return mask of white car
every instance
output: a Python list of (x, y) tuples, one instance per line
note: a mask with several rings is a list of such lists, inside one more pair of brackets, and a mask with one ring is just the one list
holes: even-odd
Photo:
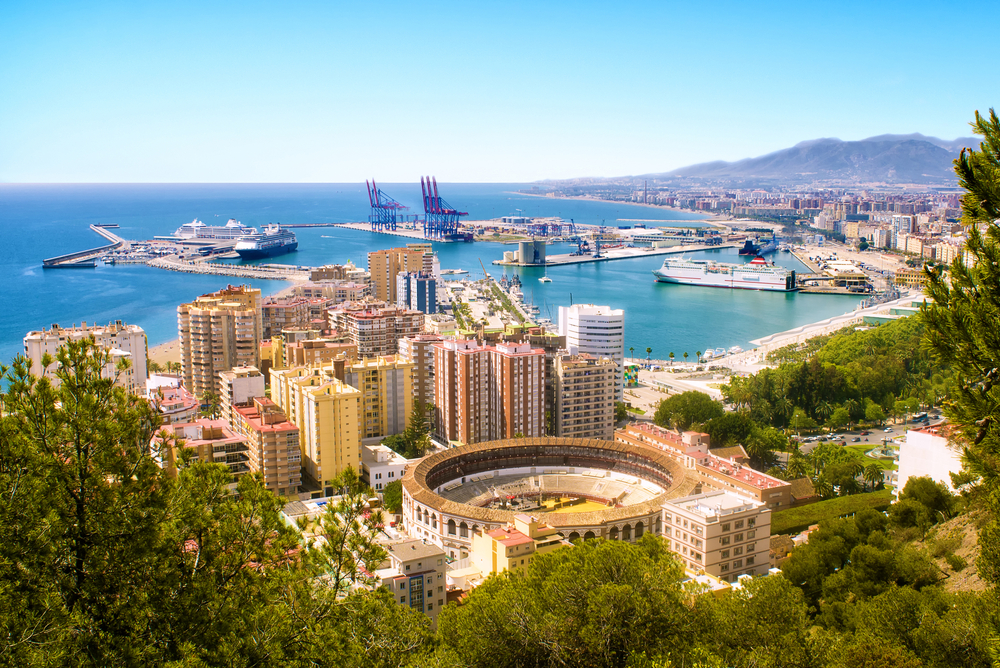
[(891, 428), (886, 428), (882, 431), (884, 431), (884, 433), (890, 433), (894, 430)]

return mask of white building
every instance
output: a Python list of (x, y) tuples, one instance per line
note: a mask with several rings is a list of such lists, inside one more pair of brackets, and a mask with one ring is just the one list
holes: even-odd
[(245, 406), (250, 404), (254, 398), (265, 397), (265, 378), (258, 368), (253, 366), (239, 366), (227, 371), (220, 372), (220, 401), (222, 418), (233, 425), (232, 412), (232, 406)]
[(897, 478), (896, 494), (904, 488), (909, 478), (927, 476), (938, 482), (944, 483), (949, 489), (954, 490), (949, 473), (959, 473), (962, 469), (962, 449), (949, 441), (953, 428), (946, 423), (936, 425), (907, 431), (905, 441), (900, 448)]
[(702, 570), (708, 574), (735, 583), (740, 575), (765, 575), (770, 567), (769, 555), (770, 543), (770, 510), (762, 504), (727, 491), (713, 491), (666, 501), (662, 510), (663, 536), (670, 550), (675, 553), (686, 567), (695, 571)]
[(615, 398), (620, 401), (623, 397), (624, 339), (624, 311), (620, 309), (612, 309), (608, 306), (599, 306), (591, 304), (577, 304), (569, 307), (559, 306), (559, 334), (566, 337), (566, 345), (569, 352), (574, 355), (585, 353), (599, 358), (604, 357), (611, 358), (617, 365), (615, 388)]
[(362, 445), (362, 480), (377, 492), (382, 492), (386, 485), (395, 481), (401, 480), (408, 460), (386, 446), (380, 444), (376, 445)]
[[(139, 396), (146, 396), (147, 364), (147, 345), (144, 330), (136, 325), (128, 325), (120, 321), (106, 325), (89, 325), (85, 322), (66, 329), (54, 323), (50, 330), (30, 331), (24, 338), (25, 355), (31, 360), (31, 373), (37, 377), (47, 377), (57, 383), (54, 373), (57, 367), (55, 360), (59, 348), (71, 341), (78, 341), (93, 336), (98, 347), (111, 353), (111, 359), (103, 374), (106, 378), (118, 377), (117, 384), (125, 388), (129, 393)], [(121, 358), (130, 361), (130, 368), (120, 372), (115, 368)], [(42, 358), (46, 353), (52, 356), (54, 362), (46, 369), (42, 369)]]
[(416, 539), (390, 543), (384, 546), (388, 553), (388, 558), (375, 573), (381, 586), (389, 590), (398, 603), (424, 613), (435, 623), (439, 612), (444, 606), (447, 598), (445, 554), (441, 547)]

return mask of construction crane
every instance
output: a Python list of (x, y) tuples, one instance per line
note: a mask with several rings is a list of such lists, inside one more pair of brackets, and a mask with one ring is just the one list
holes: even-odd
[(425, 214), (424, 225), (424, 238), (446, 238), (457, 233), (460, 218), (469, 214), (465, 212), (460, 212), (452, 207), (440, 197), (435, 177), (421, 177), (421, 187)]
[(373, 179), (370, 184), (366, 179), (366, 186), (368, 190), (371, 208), (369, 220), (373, 232), (382, 231), (395, 231), (401, 212), (409, 209), (387, 195), (376, 186)]

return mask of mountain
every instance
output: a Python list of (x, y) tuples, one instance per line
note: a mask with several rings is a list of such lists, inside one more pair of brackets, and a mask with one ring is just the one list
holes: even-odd
[(907, 135), (881, 135), (857, 141), (844, 141), (834, 138), (823, 138), (801, 142), (795, 146), (762, 156), (733, 162), (715, 161), (693, 165), (665, 173), (645, 176), (657, 180), (691, 179), (714, 181), (757, 181), (808, 182), (831, 181), (843, 183), (952, 183), (956, 181), (952, 164), (962, 147), (978, 145), (978, 139), (960, 138), (950, 141), (915, 133)]

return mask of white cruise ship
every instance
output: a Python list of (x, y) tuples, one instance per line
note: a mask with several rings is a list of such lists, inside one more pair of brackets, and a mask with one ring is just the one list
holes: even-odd
[(791, 291), (796, 289), (795, 280), (795, 272), (769, 263), (759, 256), (748, 264), (733, 264), (721, 263), (709, 260), (697, 260), (670, 258), (665, 259), (661, 268), (653, 271), (657, 281), (677, 284), (773, 291)]
[(255, 232), (254, 228), (245, 226), (239, 221), (235, 219), (229, 219), (225, 226), (207, 226), (202, 221), (195, 219), (190, 223), (186, 223), (176, 230), (173, 236), (183, 239), (235, 239)]

